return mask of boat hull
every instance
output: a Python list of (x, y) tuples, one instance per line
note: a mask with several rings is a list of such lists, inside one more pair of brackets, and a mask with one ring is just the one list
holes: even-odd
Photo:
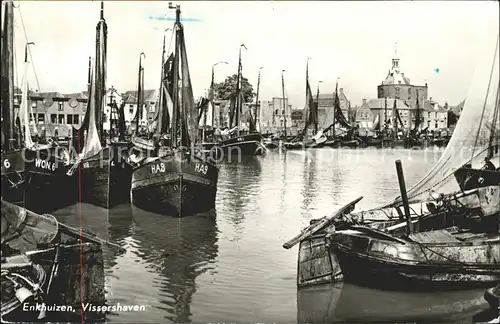
[(34, 211), (38, 213), (47, 213), (74, 204), (76, 200), (75, 181), (74, 177), (66, 174), (70, 167), (58, 158), (58, 149), (52, 148), (47, 150), (42, 150), (36, 151), (24, 149), (5, 153), (2, 156), (1, 180), (2, 184), (2, 198), (7, 201)]
[[(496, 239), (485, 242), (429, 243), (411, 243), (403, 244), (392, 241), (382, 240), (370, 236), (355, 234), (351, 235), (340, 233), (335, 235), (331, 242), (340, 264), (345, 280), (354, 283), (370, 287), (395, 290), (414, 290), (435, 288), (440, 289), (457, 289), (475, 286), (489, 285), (500, 280), (500, 260), (494, 256), (500, 251), (500, 241)], [(388, 255), (397, 253), (398, 258)], [(382, 252), (371, 252), (380, 249)]]
[(265, 152), (264, 148), (262, 144), (262, 137), (260, 133), (252, 133), (249, 134), (233, 137), (218, 143), (214, 146), (211, 154), (213, 158), (220, 159), (227, 156), (239, 155), (243, 156), (254, 155), (261, 155)]
[(177, 217), (192, 215), (208, 211), (215, 207), (218, 175), (218, 170), (216, 166), (196, 156), (191, 156), (185, 151), (176, 150), (171, 154), (146, 161), (133, 170), (131, 191), (132, 203), (138, 207), (144, 210)]
[(104, 148), (97, 154), (88, 158), (84, 159), (80, 162), (79, 169), (77, 175), (79, 201), (100, 207), (107, 208), (111, 208), (117, 205), (129, 202), (132, 171), (132, 167), (124, 154), (127, 150), (127, 144), (121, 145), (114, 145)]

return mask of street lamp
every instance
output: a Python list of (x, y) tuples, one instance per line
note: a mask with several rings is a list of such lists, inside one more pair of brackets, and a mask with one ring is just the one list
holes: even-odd
[(211, 87), (213, 92), (214, 81), (215, 82), (214, 74), (214, 70), (215, 66), (219, 65), (220, 64), (227, 64), (229, 63), (225, 61), (221, 61), (219, 62), (218, 62), (214, 64), (213, 64), (212, 68), (212, 72)]

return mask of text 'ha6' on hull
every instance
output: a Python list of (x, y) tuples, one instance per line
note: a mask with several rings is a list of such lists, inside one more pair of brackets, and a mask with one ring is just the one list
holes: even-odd
[(66, 175), (70, 166), (64, 164), (62, 160), (58, 158), (58, 150), (54, 148), (35, 151), (27, 149), (17, 150), (2, 154), (1, 180), (2, 184), (2, 198), (9, 202), (32, 210), (39, 213), (44, 213), (66, 207), (75, 203), (76, 199), (76, 193), (74, 183), (74, 177)]
[(79, 180), (79, 189), (81, 192), (81, 201), (90, 204), (105, 208), (111, 208), (117, 205), (129, 202), (130, 194), (130, 184), (132, 172), (132, 167), (127, 160), (127, 156), (123, 153), (127, 152), (128, 147), (119, 145), (112, 144), (111, 146), (103, 149), (97, 154), (83, 160), (80, 165), (81, 171), (81, 175), (76, 175)]
[(196, 156), (192, 156), (186, 150), (175, 150), (174, 152), (158, 158), (147, 159), (133, 171), (131, 188), (132, 203), (141, 209), (166, 215), (180, 217), (205, 212), (215, 208), (218, 174), (218, 167)]

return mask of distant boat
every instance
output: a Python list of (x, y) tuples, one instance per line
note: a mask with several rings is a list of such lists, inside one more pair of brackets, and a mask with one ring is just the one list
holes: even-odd
[(211, 210), (215, 207), (215, 202), (219, 169), (196, 150), (196, 142), (198, 138), (198, 118), (193, 96), (186, 51), (183, 25), (180, 21), (180, 6), (176, 6), (176, 21), (174, 25), (175, 39), (175, 49), (172, 55), (172, 65), (163, 71), (167, 75), (162, 77), (161, 89), (163, 94), (160, 100), (158, 120), (164, 121), (168, 102), (171, 101), (172, 113), (167, 125), (161, 122), (152, 136), (157, 139), (169, 138), (165, 141), (155, 140), (155, 155), (138, 161), (133, 170), (131, 190), (132, 203), (142, 209), (166, 215), (181, 217)]
[[(245, 46), (242, 44), (239, 51), (239, 58), (237, 79), (235, 92), (230, 100), (230, 127), (232, 130), (226, 133), (222, 134), (222, 140), (216, 143), (211, 152), (210, 155), (218, 159), (232, 155), (239, 154), (246, 156), (247, 155), (261, 155), (265, 153), (265, 148), (262, 143), (262, 135), (256, 131), (251, 129), (247, 132), (241, 131), (241, 116), (243, 99), (242, 86), (242, 71), (241, 48)], [(251, 124), (255, 122), (254, 117), (250, 113)]]
[[(100, 18), (96, 30), (96, 54), (94, 68), (91, 74), (88, 108), (82, 125), (78, 131), (78, 141), (82, 141), (83, 133), (87, 132), (82, 151), (69, 172), (74, 174), (78, 171), (79, 200), (83, 202), (106, 208), (111, 208), (116, 205), (130, 201), (130, 187), (132, 168), (129, 162), (128, 151), (131, 143), (124, 141), (124, 131), (123, 126), (118, 141), (116, 141), (103, 131), (102, 118), (104, 114), (105, 100), (107, 35), (107, 25), (105, 21), (103, 3), (101, 2)], [(123, 114), (123, 104), (120, 112)], [(123, 115), (120, 121), (124, 122)]]
[(2, 63), (2, 155), (1, 174), (2, 196), (5, 200), (41, 213), (48, 212), (71, 205), (76, 201), (76, 193), (73, 183), (74, 178), (66, 174), (69, 168), (69, 156), (68, 151), (54, 143), (42, 145), (33, 141), (30, 123), (30, 112), (28, 100), (28, 47), (30, 43), (26, 44), (24, 56), (24, 80), (22, 88), (22, 97), (18, 116), (15, 115), (14, 104), (14, 22), (13, 2), (7, 1), (1, 5), (5, 4), (4, 25), (2, 37), (2, 51), (1, 55)]
[[(318, 112), (317, 110), (318, 104), (314, 102), (309, 82), (308, 73), (308, 60), (306, 66), (306, 104), (304, 108), (304, 114), (306, 119), (306, 123), (304, 128), (301, 133), (290, 141), (285, 138), (282, 144), (282, 148), (289, 150), (294, 150), (307, 148), (311, 148), (317, 146), (316, 138), (322, 141), (318, 144), (321, 145), (326, 142), (326, 137), (324, 138), (322, 137), (323, 133), (319, 133), (318, 126)], [(310, 126), (313, 126), (313, 131), (315, 135), (312, 139), (308, 141), (307, 138), (308, 130)]]

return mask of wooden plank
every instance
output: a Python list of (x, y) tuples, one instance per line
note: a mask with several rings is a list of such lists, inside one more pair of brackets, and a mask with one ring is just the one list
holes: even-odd
[(414, 233), (408, 236), (411, 240), (420, 243), (450, 243), (459, 242), (459, 240), (446, 230), (434, 230), (436, 231), (431, 231), (418, 233)]
[(300, 242), (299, 249), (297, 276), (297, 284), (299, 287), (325, 283), (333, 282), (336, 277), (335, 275), (340, 271), (338, 263), (332, 264), (330, 253), (325, 236), (318, 238), (313, 239), (309, 238)]
[(308, 238), (315, 233), (323, 229), (329, 225), (335, 220), (339, 218), (343, 215), (350, 212), (354, 209), (355, 204), (359, 202), (364, 196), (360, 196), (360, 197), (352, 201), (344, 206), (338, 210), (333, 214), (320, 220), (304, 229), (301, 233), (287, 242), (283, 244), (284, 249), (289, 249), (294, 246), (298, 243)]

